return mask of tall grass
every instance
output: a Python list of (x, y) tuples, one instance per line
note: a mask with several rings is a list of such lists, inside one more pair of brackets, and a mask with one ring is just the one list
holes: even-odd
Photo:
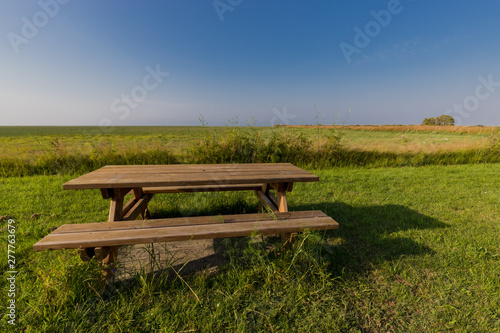
[(340, 145), (340, 138), (337, 132), (330, 131), (326, 133), (316, 142), (302, 133), (292, 132), (278, 127), (273, 129), (270, 135), (265, 136), (261, 130), (256, 134), (242, 131), (235, 127), (229, 129), (221, 136), (214, 131), (203, 140), (200, 140), (192, 149), (192, 163), (271, 163), (288, 162), (300, 165), (311, 165), (316, 166), (327, 165), (339, 155)]

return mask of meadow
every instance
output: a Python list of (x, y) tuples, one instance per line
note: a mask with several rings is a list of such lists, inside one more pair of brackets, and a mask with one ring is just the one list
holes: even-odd
[(385, 167), (487, 163), (500, 163), (500, 127), (490, 127), (419, 126), (390, 126), (337, 126), (267, 127), (237, 126), (233, 124), (224, 127), (114, 127), (108, 130), (97, 127), (0, 127), (0, 176), (23, 176), (37, 174), (62, 174), (88, 172), (107, 164), (149, 164), (251, 162), (289, 162), (306, 167), (355, 166), (372, 167)]
[[(42, 332), (286, 332), (500, 332), (500, 170), (498, 128), (490, 128), (488, 132), (455, 132), (403, 130), (399, 131), (338, 128), (316, 128), (194, 127), (115, 128), (114, 133), (94, 133), (98, 128), (0, 128), (0, 154), (2, 199), (0, 203), (1, 243), (7, 244), (7, 216), (16, 222), (16, 309), (17, 325), (13, 328), (3, 317), (0, 327), (3, 331)], [(106, 290), (100, 288), (98, 263), (81, 262), (73, 250), (33, 252), (32, 245), (61, 224), (106, 221), (109, 205), (97, 191), (62, 191), (61, 184), (107, 162), (134, 163), (240, 162), (249, 161), (291, 161), (319, 176), (321, 182), (297, 184), (288, 197), (290, 211), (320, 209), (340, 223), (340, 229), (324, 233), (303, 233), (292, 250), (282, 252), (279, 237), (213, 240), (215, 263), (191, 266), (166, 248), (160, 255), (170, 260), (159, 261), (148, 246), (142, 250), (150, 258), (140, 268), (124, 265), (118, 269), (127, 271), (129, 278), (116, 281)], [(252, 192), (156, 195), (149, 206), (153, 217), (256, 212), (258, 203)], [(7, 304), (7, 250), (1, 256), (4, 269), (0, 284), (2, 308)]]

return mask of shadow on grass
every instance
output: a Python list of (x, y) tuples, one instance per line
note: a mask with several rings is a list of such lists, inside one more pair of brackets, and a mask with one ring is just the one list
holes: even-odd
[(448, 225), (435, 219), (403, 206), (399, 205), (391, 205), (354, 207), (341, 202), (326, 202), (292, 207), (295, 210), (321, 210), (338, 222), (341, 227), (337, 230), (332, 230), (325, 232), (324, 237), (328, 244), (327, 251), (330, 256), (332, 275), (339, 276), (346, 272), (363, 273), (371, 270), (373, 265), (385, 261), (392, 261), (404, 256), (432, 254), (433, 250), (411, 238), (398, 235), (397, 233), (406, 231), (442, 228), (448, 227)]
[[(151, 219), (164, 218), (189, 217), (194, 216), (210, 216), (217, 215), (240, 214), (253, 213), (257, 212), (257, 205), (249, 203), (244, 196), (229, 199), (217, 192), (216, 195), (204, 193), (206, 199), (208, 197), (210, 204), (200, 208), (200, 204), (193, 200), (189, 196), (190, 193), (181, 193), (169, 203), (168, 208), (161, 206), (155, 207), (151, 214)], [(192, 205), (180, 205), (178, 204), (184, 200), (194, 203)], [(161, 199), (168, 198), (169, 197), (164, 197)], [(207, 195), (213, 195), (210, 197)]]

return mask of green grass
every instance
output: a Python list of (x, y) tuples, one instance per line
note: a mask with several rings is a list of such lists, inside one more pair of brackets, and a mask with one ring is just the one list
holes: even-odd
[[(255, 242), (247, 238), (218, 241), (213, 242), (226, 254), (226, 262), (215, 275), (203, 270), (190, 274), (175, 274), (168, 263), (153, 275), (138, 272), (127, 284), (118, 282), (106, 293), (98, 288), (99, 269), (95, 262), (81, 263), (73, 250), (32, 252), (31, 246), (53, 228), (65, 223), (81, 223), (106, 220), (108, 204), (97, 191), (63, 191), (60, 185), (74, 176), (60, 175), (0, 178), (4, 195), (0, 203), (0, 215), (7, 214), (17, 222), (17, 301), (18, 331), (37, 332), (177, 332), (181, 331), (362, 332), (500, 332), (500, 186), (500, 164), (383, 168), (324, 168), (310, 171), (320, 176), (320, 183), (297, 183), (288, 197), (290, 210), (321, 209), (340, 223), (340, 229), (324, 233), (306, 233), (300, 236), (293, 251), (280, 253), (278, 237)], [(207, 193), (196, 194), (157, 195), (149, 205), (154, 217), (257, 211), (257, 202), (252, 193)], [(6, 244), (6, 222), (2, 222), (1, 243)], [(5, 332), (13, 330), (3, 319), (0, 325)], [(2, 307), (7, 301), (5, 291), (0, 296)], [(6, 291), (5, 272), (0, 289)], [(32, 214), (40, 214), (38, 219), (31, 219)], [(3, 250), (2, 263), (7, 261)]]

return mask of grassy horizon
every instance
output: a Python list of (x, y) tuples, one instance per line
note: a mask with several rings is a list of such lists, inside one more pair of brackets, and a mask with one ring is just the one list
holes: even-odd
[(271, 161), (292, 163), (302, 166), (322, 167), (341, 166), (359, 166), (368, 167), (466, 164), (471, 163), (489, 163), (500, 162), (500, 136), (498, 129), (490, 133), (480, 132), (469, 133), (405, 131), (381, 131), (355, 130), (347, 127), (329, 128), (323, 126), (295, 127), (269, 127), (235, 126), (213, 127), (202, 126), (184, 127), (117, 127), (104, 134), (99, 127), (38, 127), (0, 128), (0, 175), (7, 176), (62, 173), (78, 173), (87, 172), (107, 164), (146, 164), (199, 163), (262, 162)]

